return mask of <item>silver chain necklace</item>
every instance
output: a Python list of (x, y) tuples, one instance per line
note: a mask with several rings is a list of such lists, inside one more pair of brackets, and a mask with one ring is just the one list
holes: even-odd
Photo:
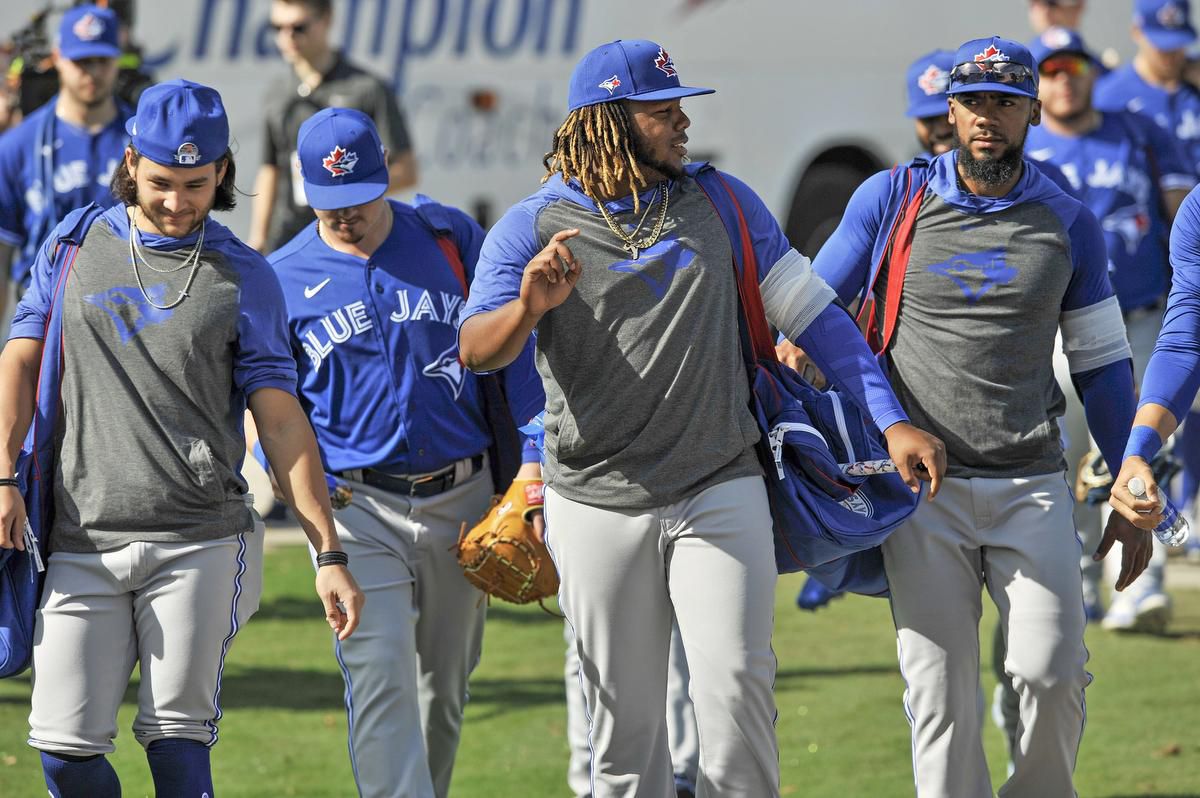
[[(169, 310), (179, 305), (186, 298), (196, 276), (201, 262), (201, 254), (205, 237), (206, 217), (202, 222), (197, 241), (192, 250), (179, 265), (166, 269), (160, 269), (152, 266), (142, 254), (140, 243), (140, 232), (136, 225), (136, 215), (139, 210), (135, 207), (131, 210), (130, 219), (129, 254), (137, 285), (145, 300), (153, 307), (160, 310)], [(183, 287), (174, 301), (166, 305), (161, 305), (154, 301), (145, 289), (138, 266), (138, 261), (149, 270), (161, 274), (170, 274), (191, 266), (191, 270)]]
[[(622, 248), (629, 252), (633, 260), (637, 260), (641, 251), (649, 248), (657, 242), (663, 230), (667, 213), (669, 194), (668, 183), (664, 181), (659, 183), (643, 216), (632, 234), (626, 234), (615, 220), (608, 212), (602, 202), (595, 202), (609, 229), (623, 241)], [(659, 213), (653, 230), (645, 237), (640, 240), (636, 239), (655, 201), (660, 198)]]

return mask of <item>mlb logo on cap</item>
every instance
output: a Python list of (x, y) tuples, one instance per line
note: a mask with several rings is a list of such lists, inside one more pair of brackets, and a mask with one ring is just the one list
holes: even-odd
[(136, 115), (127, 121), (126, 128), (137, 151), (156, 163), (171, 167), (198, 167), (214, 162), (225, 154), (229, 146), (229, 125), (220, 95), (212, 88), (184, 80), (177, 80), (148, 87), (140, 96)]
[(78, 60), (95, 57), (116, 58), (122, 54), (118, 42), (118, 21), (114, 12), (107, 8), (101, 8), (94, 5), (82, 5), (70, 9), (64, 12), (59, 28), (57, 46), (60, 55), (70, 60)]
[(326, 108), (309, 118), (300, 128), (297, 140), (297, 152), (305, 195), (311, 207), (318, 210), (335, 210), (369, 203), (385, 195), (388, 185), (388, 170), (384, 148), (373, 121), (361, 111), (343, 108)]
[(619, 99), (629, 99), (643, 101), (664, 100), (713, 93), (713, 89), (681, 86), (673, 59), (661, 45), (647, 40), (617, 40), (595, 48), (583, 56), (572, 73), (568, 93), (568, 110), (573, 111), (582, 107)]

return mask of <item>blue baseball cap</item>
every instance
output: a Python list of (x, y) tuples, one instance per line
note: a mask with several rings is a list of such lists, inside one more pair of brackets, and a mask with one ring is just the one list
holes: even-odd
[(1185, 48), (1197, 40), (1197, 34), (1190, 21), (1190, 5), (1188, 0), (1135, 0), (1133, 22), (1142, 32), (1155, 48), (1165, 51), (1171, 51)]
[(135, 149), (153, 162), (170, 167), (198, 167), (214, 162), (224, 155), (229, 147), (229, 124), (219, 93), (210, 87), (180, 79), (154, 85), (146, 89), (140, 97), (135, 116), (127, 121), (126, 128)]
[(1089, 51), (1079, 33), (1064, 27), (1055, 26), (1047, 29), (1030, 43), (1029, 49), (1039, 65), (1049, 57), (1062, 53), (1069, 53), (1081, 55), (1094, 62), (1098, 62), (1094, 55)]
[(906, 115), (911, 118), (920, 118), (940, 115), (945, 116), (947, 112), (947, 90), (949, 85), (950, 71), (954, 65), (954, 54), (949, 51), (939, 49), (919, 57), (909, 67), (906, 75), (908, 94), (908, 106)]
[(297, 150), (305, 195), (311, 207), (318, 210), (333, 210), (365, 204), (386, 194), (389, 179), (385, 150), (372, 119), (361, 111), (343, 108), (326, 108), (306, 120), (300, 128), (297, 140)]
[(57, 48), (61, 56), (70, 60), (77, 60), (93, 57), (118, 58), (122, 53), (118, 43), (118, 18), (111, 9), (90, 5), (81, 5), (69, 9), (63, 14), (60, 24), (57, 41)]
[(662, 100), (714, 93), (714, 89), (681, 86), (673, 60), (660, 44), (645, 40), (616, 40), (595, 48), (583, 56), (571, 75), (568, 96), (568, 110), (573, 111), (579, 108), (620, 99), (647, 101)]
[(993, 92), (1014, 94), (1036, 99), (1038, 94), (1038, 75), (1035, 61), (1029, 50), (1018, 42), (994, 36), (969, 41), (960, 46), (954, 56), (954, 67), (951, 71), (949, 95), (977, 92)]

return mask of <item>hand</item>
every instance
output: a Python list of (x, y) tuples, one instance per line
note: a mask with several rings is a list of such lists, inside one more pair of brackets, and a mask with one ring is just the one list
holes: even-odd
[(0, 548), (10, 549), (14, 548), (20, 551), (25, 551), (24, 538), (24, 528), (26, 521), (25, 507), (23, 498), (18, 488), (11, 486), (0, 487)]
[(545, 545), (545, 525), (544, 514), (542, 510), (535, 510), (530, 515), (530, 522), (533, 528), (534, 535), (538, 542)]
[[(1163, 520), (1158, 505), (1158, 493), (1159, 489), (1149, 466), (1143, 458), (1134, 456), (1125, 459), (1110, 491), (1109, 505), (1131, 525), (1142, 530), (1151, 530)], [(1141, 477), (1146, 486), (1147, 499), (1135, 499), (1128, 489), (1128, 483), (1134, 477)]]
[(824, 389), (828, 383), (824, 376), (802, 349), (786, 339), (776, 345), (776, 355), (780, 362), (796, 371), (806, 381), (818, 390)]
[(565, 242), (581, 233), (578, 227), (559, 231), (552, 236), (549, 242), (526, 266), (523, 274), (519, 300), (528, 315), (538, 318), (564, 302), (581, 276), (581, 266)]
[(346, 565), (325, 565), (317, 568), (316, 581), (316, 589), (324, 607), (327, 621), (339, 640), (344, 640), (350, 636), (358, 626), (365, 597)]
[(1114, 512), (1109, 517), (1103, 536), (1093, 560), (1100, 561), (1106, 556), (1116, 541), (1122, 542), (1122, 557), (1121, 568), (1115, 587), (1117, 591), (1122, 591), (1131, 584), (1148, 566), (1153, 550), (1152, 535), (1130, 523), (1124, 516)]
[(919, 478), (930, 481), (929, 499), (932, 500), (939, 490), (946, 471), (946, 457), (944, 445), (940, 439), (921, 430), (906, 422), (899, 422), (888, 427), (884, 434), (886, 439), (890, 456), (897, 465), (899, 473), (915, 494), (920, 492)]

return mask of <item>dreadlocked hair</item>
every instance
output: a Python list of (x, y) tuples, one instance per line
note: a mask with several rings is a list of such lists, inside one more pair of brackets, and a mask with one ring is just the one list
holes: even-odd
[(542, 180), (546, 182), (554, 173), (561, 173), (564, 182), (573, 177), (581, 183), (585, 194), (594, 199), (618, 195), (625, 186), (633, 193), (634, 213), (640, 211), (639, 187), (646, 184), (633, 150), (634, 135), (627, 112), (621, 102), (605, 102), (576, 109), (570, 113), (554, 135), (551, 151), (544, 156), (543, 163), (547, 171)]

